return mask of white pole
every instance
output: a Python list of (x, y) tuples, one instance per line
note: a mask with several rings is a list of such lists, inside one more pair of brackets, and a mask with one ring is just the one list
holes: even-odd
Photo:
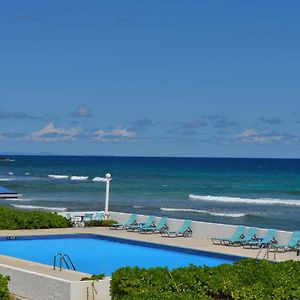
[(106, 176), (106, 190), (105, 205), (105, 219), (108, 219), (109, 215), (108, 211), (109, 201), (109, 186), (111, 178), (111, 174), (107, 173)]

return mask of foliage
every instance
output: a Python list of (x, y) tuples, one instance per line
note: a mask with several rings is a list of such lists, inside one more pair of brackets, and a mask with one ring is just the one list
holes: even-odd
[(0, 299), (7, 300), (11, 300), (12, 298), (9, 292), (8, 287), (8, 283), (10, 279), (8, 276), (6, 276), (0, 275)]
[(0, 207), (0, 230), (7, 229), (7, 230), (26, 229), (37, 229), (58, 228), (62, 228), (71, 227), (71, 223), (65, 218), (55, 213), (38, 211), (22, 211), (8, 208), (4, 207)]
[(226, 264), (215, 267), (199, 266), (190, 265), (189, 267), (181, 268), (170, 271), (166, 268), (155, 268), (149, 269), (124, 267), (114, 272), (112, 276), (111, 287), (112, 299), (116, 300), (120, 299), (124, 300), (135, 299), (151, 300), (160, 299), (173, 299), (177, 300), (196, 299), (207, 300), (211, 299), (242, 300), (258, 300), (262, 299), (267, 300), (291, 300), (300, 299), (300, 261), (290, 261), (279, 263), (274, 263), (267, 261), (258, 261), (251, 259), (245, 259), (231, 265)]
[(104, 278), (106, 276), (103, 274), (96, 274), (98, 275), (93, 275), (89, 277), (84, 277), (80, 280), (82, 281), (93, 280), (100, 280)]
[(85, 222), (85, 226), (88, 227), (108, 227), (114, 224), (117, 224), (118, 222), (114, 220), (91, 220), (93, 221), (89, 221)]

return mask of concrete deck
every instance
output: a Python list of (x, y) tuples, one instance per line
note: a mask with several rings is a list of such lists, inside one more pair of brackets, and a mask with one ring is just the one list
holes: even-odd
[[(51, 234), (100, 234), (106, 236), (116, 237), (142, 241), (160, 244), (187, 248), (224, 254), (235, 255), (253, 258), (257, 256), (259, 250), (255, 249), (244, 249), (241, 247), (236, 247), (217, 245), (213, 245), (210, 239), (188, 238), (179, 237), (175, 238), (164, 238), (159, 234), (142, 234), (135, 232), (128, 232), (125, 230), (111, 230), (108, 228), (101, 227), (95, 228), (86, 228), (81, 228), (54, 229), (36, 230), (16, 230), (12, 231), (4, 230), (0, 231), (0, 236), (38, 235)], [(0, 264), (4, 264), (27, 270), (33, 272), (41, 273), (50, 276), (68, 280), (80, 280), (83, 276), (87, 276), (87, 274), (72, 271), (68, 270), (64, 270), (61, 272), (57, 270), (55, 272), (50, 266), (5, 256), (0, 256)], [(300, 261), (300, 257), (294, 252), (288, 252), (284, 253), (276, 253), (276, 261), (296, 260)], [(260, 259), (265, 253), (264, 249), (261, 254)], [(270, 254), (270, 259), (273, 259), (273, 253)]]
[(8, 265), (12, 267), (24, 270), (35, 273), (37, 273), (52, 277), (70, 281), (81, 281), (79, 280), (83, 277), (91, 276), (88, 274), (79, 272), (75, 272), (70, 270), (64, 269), (60, 272), (59, 269), (53, 270), (50, 266), (34, 262), (24, 260), (7, 256), (0, 255), (0, 264), (4, 265)]

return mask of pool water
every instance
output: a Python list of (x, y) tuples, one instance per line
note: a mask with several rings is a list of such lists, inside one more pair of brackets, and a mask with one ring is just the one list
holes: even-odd
[[(144, 246), (109, 240), (102, 238), (80, 237), (52, 238), (47, 238), (39, 239), (35, 237), (31, 239), (0, 240), (0, 254), (11, 256), (53, 266), (53, 261), (55, 254), (59, 253), (68, 254), (75, 266), (77, 271), (93, 274), (98, 274), (103, 273), (110, 276), (115, 270), (125, 266), (135, 266), (148, 268), (160, 266), (162, 267), (166, 266), (171, 269), (186, 266), (190, 264), (213, 266), (226, 263), (232, 263), (234, 259), (207, 256), (203, 255), (199, 255)], [(59, 265), (59, 258), (57, 262)]]

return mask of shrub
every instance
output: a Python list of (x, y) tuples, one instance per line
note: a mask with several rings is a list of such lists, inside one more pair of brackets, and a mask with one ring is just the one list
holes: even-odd
[(189, 267), (181, 268), (170, 271), (166, 268), (156, 268), (148, 269), (123, 267), (112, 274), (111, 289), (112, 299), (116, 300), (139, 299), (147, 300), (164, 299), (176, 299), (180, 300), (191, 299), (200, 299), (207, 300), (212, 299), (241, 300), (245, 299), (260, 300), (260, 299), (289, 300), (300, 299), (300, 261), (289, 261), (276, 264), (268, 261), (258, 261), (251, 259), (245, 259), (231, 265), (226, 264), (215, 267), (199, 266), (190, 265)]
[(81, 278), (81, 281), (94, 280), (100, 280), (104, 278), (106, 276), (103, 274), (99, 274), (95, 275), (95, 274), (89, 277), (85, 277)]
[(0, 207), (0, 228), (1, 230), (5, 229), (9, 230), (22, 229), (36, 229), (59, 228), (64, 228), (72, 226), (70, 222), (65, 218), (55, 213), (38, 211), (22, 211), (8, 208), (4, 207)]
[(8, 283), (10, 279), (8, 276), (6, 276), (0, 275), (0, 299), (3, 300), (12, 300), (12, 298), (9, 292), (8, 287)]
[(108, 227), (114, 224), (117, 224), (118, 222), (114, 220), (91, 220), (93, 221), (89, 221), (85, 222), (85, 226), (90, 227)]

